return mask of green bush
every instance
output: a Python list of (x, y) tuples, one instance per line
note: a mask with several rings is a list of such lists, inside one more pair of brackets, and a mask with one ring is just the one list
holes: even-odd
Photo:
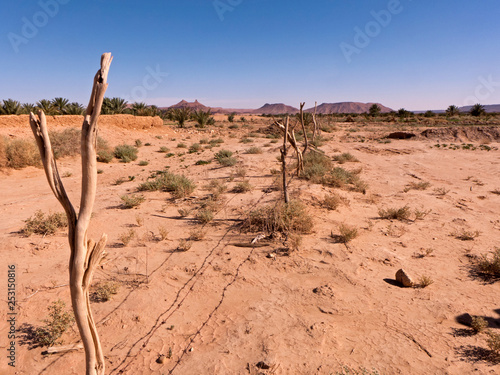
[(145, 201), (145, 197), (142, 195), (137, 195), (133, 194), (129, 196), (125, 195), (120, 197), (123, 203), (123, 205), (122, 203), (123, 208), (128, 209), (133, 208), (138, 206)]
[(114, 156), (122, 161), (122, 162), (127, 163), (131, 162), (136, 160), (138, 156), (137, 155), (138, 150), (134, 147), (130, 145), (123, 144), (115, 147), (114, 152)]
[(195, 183), (188, 178), (182, 175), (178, 175), (171, 173), (167, 171), (162, 171), (153, 179), (139, 185), (138, 190), (141, 191), (163, 191), (170, 192), (174, 198), (181, 198), (185, 197), (189, 195), (194, 191), (196, 187)]
[(48, 307), (49, 313), (49, 319), (44, 320), (45, 325), (34, 330), (33, 339), (36, 344), (43, 346), (52, 346), (58, 342), (56, 342), (69, 327), (73, 323), (74, 319), (73, 313), (69, 311), (65, 311), (65, 303), (61, 300), (54, 302)]
[(233, 152), (227, 150), (220, 150), (219, 152), (214, 155), (215, 160), (221, 165), (225, 167), (229, 166), (233, 166), (237, 163), (237, 159), (233, 157), (232, 158)]

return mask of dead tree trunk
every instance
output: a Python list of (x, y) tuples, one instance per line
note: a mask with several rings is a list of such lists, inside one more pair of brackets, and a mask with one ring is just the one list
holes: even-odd
[(289, 199), (287, 181), (286, 176), (287, 170), (286, 165), (287, 147), (286, 145), (288, 132), (289, 122), (289, 118), (287, 115), (285, 126), (284, 136), (283, 143), (283, 148), (281, 151), (282, 167), (283, 189), (285, 205), (289, 203)]
[(314, 126), (312, 138), (313, 142), (318, 134), (318, 126), (316, 117), (317, 107), (317, 102), (315, 102), (315, 105), (314, 112), (312, 117)]
[(38, 118), (31, 112), (30, 117), (30, 125), (35, 137), (39, 150), (48, 182), (54, 194), (65, 210), (68, 220), (69, 231), (68, 235), (71, 252), (69, 266), (71, 301), (77, 324), (85, 351), (86, 361), (86, 375), (103, 375), (105, 371), (104, 357), (95, 324), (90, 307), (89, 290), (94, 270), (101, 259), (104, 252), (107, 237), (104, 233), (97, 243), (87, 237), (87, 232), (95, 199), (97, 182), (96, 154), (97, 132), (97, 121), (108, 84), (107, 79), (109, 69), (112, 59), (111, 53), (106, 53), (101, 56), (101, 67), (95, 76), (91, 96), (82, 127), (81, 142), (82, 174), (82, 186), (80, 208), (78, 216), (66, 193), (58, 171), (49, 137), (45, 115), (43, 111), (38, 111)]

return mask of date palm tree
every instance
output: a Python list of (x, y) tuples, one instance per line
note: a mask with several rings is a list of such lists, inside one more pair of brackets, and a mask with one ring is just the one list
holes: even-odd
[(66, 112), (69, 101), (68, 99), (60, 97), (57, 97), (52, 100), (52, 105), (57, 114), (62, 115), (66, 114)]
[(203, 128), (207, 125), (209, 124), (211, 117), (211, 110), (206, 111), (206, 112), (200, 109), (201, 110), (194, 111), (192, 114), (192, 118), (197, 122), (198, 126), (198, 127)]
[(132, 110), (134, 115), (139, 116), (143, 116), (147, 111), (147, 107), (146, 103), (142, 102), (136, 102), (132, 104)]
[(8, 100), (3, 100), (3, 102), (1, 106), (0, 107), (0, 114), (5, 115), (16, 115), (21, 114), (22, 109), (21, 106), (20, 102), (12, 99), (6, 99)]
[(451, 105), (447, 108), (446, 113), (446, 115), (450, 116), (454, 116), (459, 114), (459, 108), (455, 105)]
[(31, 112), (35, 112), (36, 107), (35, 104), (31, 103), (23, 103), (22, 106), (22, 114), (30, 114)]
[(83, 115), (85, 110), (85, 109), (82, 104), (75, 102), (71, 102), (73, 103), (68, 104), (66, 108), (66, 114), (71, 115)]
[(117, 97), (113, 97), (110, 102), (113, 114), (120, 114), (124, 113), (124, 112), (127, 107), (127, 101), (124, 99)]
[(477, 117), (485, 114), (486, 113), (485, 108), (484, 106), (478, 103), (474, 105), (473, 105), (470, 111), (470, 114), (473, 116)]
[(46, 115), (53, 115), (57, 114), (56, 110), (54, 109), (52, 101), (46, 99), (42, 99), (36, 103), (36, 109), (42, 110)]
[(191, 110), (187, 107), (184, 107), (180, 108), (174, 108), (172, 111), (172, 119), (177, 122), (180, 128), (183, 128), (186, 121), (190, 118), (190, 114)]

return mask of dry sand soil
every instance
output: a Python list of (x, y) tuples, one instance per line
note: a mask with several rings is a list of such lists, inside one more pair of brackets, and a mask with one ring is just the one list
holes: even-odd
[[(478, 259), (500, 247), (500, 156), (498, 139), (467, 139), (447, 130), (408, 139), (384, 139), (396, 126), (336, 124), (332, 132), (323, 132), (324, 143), (320, 148), (330, 159), (341, 153), (351, 153), (358, 161), (334, 165), (356, 171), (368, 186), (364, 193), (323, 185), (292, 177), (289, 186), (291, 197), (302, 201), (313, 219), (313, 231), (288, 241), (277, 235), (252, 247), (247, 244), (261, 232), (243, 231), (241, 225), (251, 211), (280, 201), (279, 180), (281, 140), (268, 136), (269, 119), (249, 118), (231, 129), (226, 121), (222, 127), (180, 129), (172, 125), (133, 129), (103, 124), (99, 134), (112, 145), (141, 141), (136, 162), (99, 164), (98, 191), (88, 237), (98, 239), (103, 232), (108, 234), (107, 252), (94, 277), (94, 284), (111, 281), (119, 288), (109, 301), (91, 303), (104, 351), (107, 374), (341, 374), (344, 366), (357, 370), (367, 368), (367, 374), (499, 374), (500, 366), (488, 347), (485, 333), (473, 334), (469, 316), (482, 316), (494, 333), (500, 326), (499, 282), (486, 278), (475, 268)], [(51, 303), (62, 299), (70, 309), (68, 281), (69, 248), (64, 228), (52, 235), (22, 235), (21, 229), (37, 210), (49, 213), (63, 212), (48, 186), (43, 170), (32, 167), (0, 172), (0, 317), (0, 374), (84, 374), (84, 350), (44, 355), (47, 348), (37, 346), (29, 332), (45, 324)], [(198, 187), (189, 196), (176, 199), (168, 192), (137, 190), (155, 171), (167, 169), (192, 179)], [(15, 368), (8, 366), (9, 334), (7, 292), (9, 266), (15, 265), (16, 309)], [(57, 160), (69, 198), (78, 206), (80, 190), (80, 159), (76, 157)], [(0, 134), (12, 138), (32, 138), (28, 124), (0, 127)], [(233, 152), (238, 164), (223, 168), (213, 158), (222, 148)], [(382, 219), (382, 210), (405, 208), (410, 215), (406, 220)], [(60, 339), (63, 345), (77, 344), (80, 338), (74, 322)], [(146, 198), (139, 206), (125, 210), (121, 196), (136, 194)], [(395, 279), (396, 272), (403, 267), (417, 286), (404, 288)], [(339, 241), (342, 225), (357, 228), (357, 236), (346, 244)], [(212, 208), (214, 218), (205, 224), (199, 220), (203, 205)], [(337, 209), (329, 209), (323, 200), (334, 193), (341, 198)], [(214, 198), (208, 185), (215, 180), (228, 188)], [(240, 194), (232, 189), (246, 180), (252, 188)], [(191, 153), (181, 145), (201, 144), (201, 149)], [(294, 163), (293, 151), (289, 150), (289, 167)]]

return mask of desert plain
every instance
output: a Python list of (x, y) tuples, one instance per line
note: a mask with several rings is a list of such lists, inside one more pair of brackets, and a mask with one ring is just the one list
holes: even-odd
[[(482, 127), (441, 124), (380, 123), (369, 119), (350, 121), (319, 119), (326, 127), (317, 148), (336, 166), (355, 172), (366, 185), (359, 190), (325, 185), (294, 176), (294, 149), (288, 149), (288, 187), (290, 198), (301, 202), (312, 219), (313, 228), (292, 238), (260, 230), (250, 230), (244, 225), (252, 211), (283, 201), (280, 185), (282, 137), (270, 118), (251, 115), (229, 124), (225, 115), (216, 115), (216, 125), (201, 129), (190, 123), (183, 129), (172, 123), (138, 126), (121, 121), (100, 122), (99, 135), (113, 147), (120, 144), (137, 145), (138, 158), (131, 162), (99, 163), (97, 196), (88, 236), (97, 240), (103, 232), (109, 236), (105, 256), (95, 274), (93, 284), (112, 282), (117, 291), (108, 301), (91, 303), (104, 352), (107, 374), (338, 374), (348, 368), (369, 374), (499, 374), (499, 365), (487, 346), (485, 333), (475, 333), (470, 326), (471, 316), (483, 317), (492, 332), (500, 327), (499, 283), (477, 271), (477, 262), (500, 246), (500, 138), (497, 126), (483, 132)], [(39, 210), (47, 214), (63, 211), (49, 188), (42, 167), (0, 170), (1, 317), (6, 317), (7, 266), (15, 263), (17, 310), (16, 368), (9, 368), (6, 360), (8, 325), (0, 324), (1, 374), (81, 374), (85, 365), (83, 349), (46, 355), (47, 348), (35, 345), (28, 334), (47, 320), (49, 305), (61, 299), (70, 310), (68, 279), (69, 248), (65, 229), (58, 229), (54, 235), (22, 234), (22, 227)], [(138, 191), (139, 186), (164, 170), (190, 178), (197, 186), (191, 194), (178, 198), (165, 191)], [(65, 188), (76, 208), (80, 198), (81, 168), (79, 156), (59, 158), (58, 165)], [(0, 119), (0, 137), (33, 139), (26, 116), (23, 124)], [(58, 345), (77, 345), (80, 338), (74, 322), (60, 338)], [(220, 150), (230, 150), (238, 161), (232, 166), (222, 166), (213, 157)], [(394, 279), (398, 269), (404, 269), (414, 281), (414, 287), (403, 287)], [(408, 216), (402, 220), (382, 218), (384, 210), (406, 208)], [(122, 196), (145, 198), (137, 207), (125, 208)], [(55, 121), (48, 124), (51, 131), (62, 131), (70, 125)], [(416, 135), (408, 139), (386, 138), (396, 131)], [(342, 242), (341, 227), (352, 229), (356, 234)], [(214, 217), (204, 220), (199, 212), (209, 206)], [(252, 246), (251, 241), (260, 234), (267, 236)], [(349, 153), (353, 159), (343, 160), (337, 156)], [(336, 204), (329, 204), (325, 197), (333, 197)]]

